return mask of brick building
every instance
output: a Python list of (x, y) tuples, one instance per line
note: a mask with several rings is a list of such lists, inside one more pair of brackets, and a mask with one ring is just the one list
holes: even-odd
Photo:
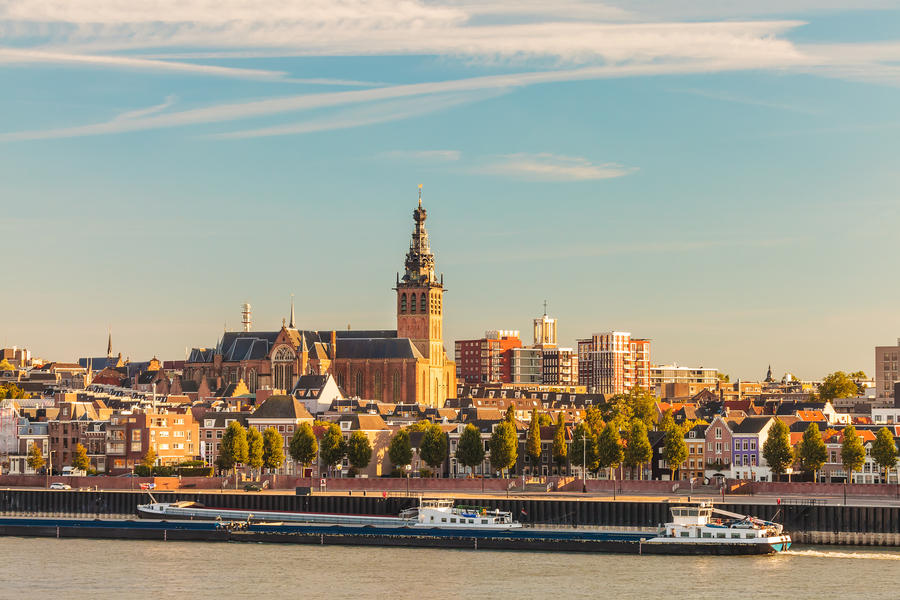
[(611, 395), (624, 393), (635, 387), (650, 389), (650, 339), (632, 338), (630, 332), (609, 332), (596, 334), (589, 338), (578, 340), (578, 385), (585, 385), (589, 391)]
[(512, 350), (523, 346), (518, 330), (488, 330), (483, 338), (470, 340), (460, 340), (455, 342), (455, 354), (457, 369), (457, 378), (466, 383), (474, 384), (481, 383), (511, 383), (513, 379), (512, 363), (513, 361)]
[(111, 474), (121, 474), (132, 470), (134, 466), (139, 465), (149, 449), (153, 449), (157, 457), (156, 465), (173, 465), (198, 458), (200, 454), (200, 441), (199, 426), (188, 409), (160, 409), (152, 412), (120, 412), (113, 415), (109, 420), (106, 439), (107, 469)]

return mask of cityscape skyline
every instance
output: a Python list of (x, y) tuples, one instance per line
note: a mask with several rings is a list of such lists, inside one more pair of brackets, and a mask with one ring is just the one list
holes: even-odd
[(240, 329), (240, 304), (252, 303), (256, 330), (277, 330), (294, 294), (299, 328), (391, 327), (395, 315), (391, 285), (402, 264), (416, 185), (422, 182), (438, 272), (446, 274), (445, 347), (495, 328), (527, 331), (547, 299), (564, 347), (600, 331), (624, 330), (653, 341), (652, 362), (717, 368), (735, 378), (760, 379), (768, 366), (812, 380), (834, 370), (874, 370), (874, 346), (893, 344), (900, 332), (899, 282), (888, 274), (898, 226), (897, 118), (900, 9), (883, 1), (699, 2), (687, 7), (638, 1), (472, 4), (457, 2), (310, 3), (303, 12), (287, 3), (265, 2), (246, 12), (238, 1), (212, 9), (202, 2), (157, 3), (153, 10), (105, 0), (60, 9), (42, 2), (10, 1), (0, 6), (0, 73), (7, 85), (0, 107), (4, 217), (0, 225), (14, 282), (0, 291), (5, 317), (0, 346), (27, 346), (37, 355), (62, 361), (102, 353), (111, 327), (115, 349), (135, 360), (182, 357), (185, 347), (214, 344), (224, 328)]

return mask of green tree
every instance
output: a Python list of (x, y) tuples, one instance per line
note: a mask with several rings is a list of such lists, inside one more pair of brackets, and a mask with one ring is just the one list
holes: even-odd
[(435, 424), (428, 420), (422, 420), (410, 425), (406, 429), (410, 432), (426, 432)]
[(673, 426), (665, 430), (664, 444), (662, 454), (662, 458), (667, 462), (671, 472), (672, 480), (675, 480), (675, 474), (680, 469), (682, 464), (688, 458), (688, 451), (682, 431), (677, 426)]
[(819, 398), (823, 401), (829, 401), (838, 398), (848, 398), (857, 396), (860, 391), (855, 381), (845, 373), (841, 371), (837, 371), (826, 376), (823, 380), (819, 387), (818, 394)]
[(15, 367), (5, 359), (0, 360), (0, 372), (15, 371)]
[[(319, 450), (319, 446), (311, 425), (308, 423), (303, 423), (295, 431), (289, 443), (288, 449), (292, 459), (304, 469), (308, 468), (316, 459)], [(340, 445), (343, 440), (338, 427), (337, 434), (340, 440), (333, 436), (329, 438), (329, 442), (334, 442)], [(325, 463), (329, 466), (332, 466), (341, 460), (342, 454), (336, 461)], [(325, 432), (329, 432), (332, 426), (337, 427), (334, 423), (330, 423)], [(323, 447), (325, 442), (323, 435)]]
[(600, 407), (601, 414), (603, 419), (606, 423), (615, 422), (620, 428), (625, 426), (633, 417), (633, 407), (630, 396), (626, 394), (616, 394), (610, 398), (603, 404)]
[(653, 453), (651, 445), (649, 441), (647, 428), (643, 421), (639, 420), (634, 420), (628, 432), (627, 445), (625, 450), (624, 461), (625, 466), (639, 469), (639, 478), (642, 479), (643, 473), (642, 465), (651, 462)]
[(660, 417), (656, 427), (657, 431), (665, 432), (672, 428), (676, 427), (676, 424), (674, 420), (672, 408), (668, 408)]
[(284, 462), (284, 440), (282, 435), (273, 427), (268, 427), (263, 433), (263, 467), (269, 470), (276, 470), (281, 467)]
[(842, 464), (847, 473), (847, 482), (852, 484), (852, 473), (861, 469), (864, 463), (866, 454), (864, 446), (860, 437), (856, 432), (855, 427), (848, 425), (843, 430), (843, 439), (841, 451), (841, 458)]
[(612, 479), (612, 471), (621, 464), (624, 458), (624, 455), (619, 432), (615, 423), (608, 423), (598, 438), (597, 444), (598, 450), (598, 463), (601, 468), (607, 468), (609, 471), (609, 478)]
[(558, 466), (561, 474), (563, 466), (567, 463), (568, 455), (568, 448), (566, 443), (565, 434), (566, 428), (565, 413), (561, 411), (558, 417), (552, 445), (552, 456), (553, 460)]
[(23, 399), (29, 397), (23, 390), (13, 383), (2, 385), (0, 385), (0, 400), (7, 399)]
[(553, 424), (552, 420), (549, 414), (542, 412), (538, 414), (538, 420), (539, 426), (543, 427), (550, 426)]
[(817, 473), (827, 461), (827, 449), (821, 435), (817, 423), (810, 423), (803, 435), (800, 443), (797, 449), (797, 453), (800, 465), (804, 470), (813, 472), (813, 481), (817, 480)]
[(390, 460), (394, 467), (399, 468), (403, 468), (411, 464), (413, 453), (410, 441), (409, 432), (405, 429), (401, 429), (392, 437), (388, 450), (388, 455)]
[(152, 471), (152, 469), (155, 464), (157, 459), (157, 454), (151, 446), (144, 455), (141, 460), (141, 466), (145, 467), (148, 471)]
[(724, 383), (728, 383), (730, 382), (730, 378), (729, 374), (723, 373), (718, 373), (717, 376), (718, 380)]
[(584, 420), (587, 424), (591, 432), (598, 434), (602, 431), (605, 425), (601, 411), (598, 408), (591, 406), (586, 409)]
[(790, 443), (790, 433), (788, 428), (780, 419), (775, 418), (762, 449), (762, 454), (772, 472), (777, 475), (783, 474), (792, 464), (794, 459), (794, 455)]
[(894, 438), (889, 429), (883, 428), (878, 431), (875, 441), (872, 443), (871, 454), (873, 459), (884, 471), (884, 482), (888, 482), (889, 471), (896, 465), (898, 453)]
[(508, 469), (514, 466), (517, 460), (518, 446), (518, 438), (515, 427), (505, 420), (496, 426), (491, 436), (489, 444), (490, 450), (490, 461), (493, 468), (501, 471), (504, 476), (508, 475)]
[(244, 427), (237, 421), (232, 421), (226, 429), (219, 447), (219, 464), (222, 469), (232, 469), (235, 480), (235, 486), (237, 486), (237, 465), (246, 463), (248, 459), (248, 449), (246, 432)]
[(340, 463), (343, 459), (346, 453), (346, 443), (338, 425), (331, 422), (322, 435), (319, 454), (322, 462), (329, 469)]
[(658, 399), (652, 392), (640, 387), (633, 387), (625, 396), (626, 402), (630, 405), (631, 409), (632, 420), (636, 419), (641, 421), (647, 429), (652, 427), (656, 420), (656, 403)]
[(506, 410), (504, 419), (509, 423), (515, 425), (515, 407), (513, 403), (511, 403)]
[(528, 456), (531, 464), (531, 469), (533, 474), (539, 464), (542, 450), (540, 428), (537, 415), (537, 411), (535, 408), (533, 411), (525, 446), (526, 455)]
[(29, 449), (26, 461), (28, 467), (34, 471), (40, 471), (46, 464), (41, 448), (34, 443)]
[(263, 464), (264, 443), (262, 434), (255, 427), (249, 427), (246, 431), (247, 444), (248, 448), (248, 456), (247, 463), (250, 468), (258, 470), (262, 468)]
[(599, 469), (598, 459), (597, 436), (589, 425), (584, 421), (575, 426), (573, 433), (570, 460), (573, 464), (577, 465), (589, 471), (595, 471)]
[(370, 464), (372, 453), (372, 448), (368, 437), (361, 431), (355, 431), (350, 437), (347, 444), (347, 456), (350, 463), (355, 472), (365, 468)]
[(82, 470), (86, 472), (90, 469), (90, 460), (87, 454), (86, 448), (81, 443), (77, 443), (74, 451), (72, 463), (73, 468)]
[(456, 454), (457, 460), (466, 467), (473, 469), (484, 462), (485, 451), (480, 432), (476, 426), (470, 423), (466, 425), (459, 439)]
[(429, 428), (424, 432), (419, 452), (422, 459), (431, 469), (435, 471), (442, 466), (447, 456), (448, 441), (447, 436), (438, 424), (431, 424)]
[(867, 375), (864, 371), (860, 370), (850, 373), (848, 376), (855, 381), (863, 381), (868, 379)]

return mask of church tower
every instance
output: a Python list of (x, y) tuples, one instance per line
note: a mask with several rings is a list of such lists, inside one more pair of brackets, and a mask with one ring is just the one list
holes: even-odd
[(396, 286), (397, 296), (397, 338), (409, 338), (433, 367), (442, 367), (446, 358), (442, 338), (442, 315), (443, 283), (435, 277), (435, 260), (430, 248), (425, 222), (427, 215), (426, 210), (422, 207), (421, 188), (420, 184), (419, 193), (418, 208), (413, 211), (414, 227), (412, 238), (405, 261), (405, 272), (402, 278), (398, 278)]

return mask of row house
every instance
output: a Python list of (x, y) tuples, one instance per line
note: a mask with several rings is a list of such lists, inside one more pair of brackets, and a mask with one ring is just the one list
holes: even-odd
[(27, 465), (27, 459), (32, 446), (37, 446), (41, 451), (45, 461), (49, 463), (49, 422), (32, 420), (26, 417), (19, 417), (17, 424), (17, 439), (18, 445), (17, 452), (9, 456), (9, 474), (15, 475), (20, 474), (30, 475), (37, 473)]
[[(821, 482), (847, 482), (848, 473), (844, 467), (841, 458), (841, 451), (843, 443), (843, 431), (830, 429), (822, 434), (826, 447), (828, 459), (818, 475)], [(865, 449), (865, 460), (861, 470), (853, 472), (851, 483), (885, 483), (883, 471), (874, 460), (871, 454), (871, 447), (875, 439), (876, 432), (868, 429), (857, 429), (857, 434), (861, 439)], [(896, 484), (896, 478), (890, 482)]]
[(757, 481), (771, 481), (771, 472), (762, 454), (762, 447), (766, 440), (774, 419), (770, 416), (755, 416), (746, 418), (732, 425), (732, 479), (749, 479)]
[(198, 418), (200, 441), (199, 447), (201, 459), (210, 467), (215, 467), (218, 456), (220, 444), (226, 430), (231, 423), (236, 421), (244, 427), (248, 426), (246, 418), (249, 413), (243, 412), (219, 411), (208, 411)]
[(704, 424), (693, 426), (684, 436), (686, 446), (688, 451), (688, 457), (682, 464), (679, 474), (680, 479), (685, 480), (704, 479), (706, 466), (704, 456), (704, 451), (706, 430), (708, 426)]
[[(380, 415), (374, 414), (365, 414), (351, 413), (342, 415), (336, 420), (346, 441), (357, 431), (361, 432), (368, 438), (372, 451), (370, 462), (367, 466), (357, 473), (357, 476), (372, 478), (388, 475), (392, 472), (393, 466), (388, 455), (388, 451), (392, 437), (396, 431), (388, 426)], [(342, 464), (342, 472), (349, 472), (351, 466), (347, 457), (345, 457)]]
[(156, 411), (144, 412), (122, 412), (114, 414), (107, 425), (107, 470), (112, 474), (121, 474), (132, 470), (134, 466), (138, 465), (151, 448), (157, 456), (156, 465), (175, 465), (198, 457), (200, 450), (199, 425), (189, 410), (160, 409)]

